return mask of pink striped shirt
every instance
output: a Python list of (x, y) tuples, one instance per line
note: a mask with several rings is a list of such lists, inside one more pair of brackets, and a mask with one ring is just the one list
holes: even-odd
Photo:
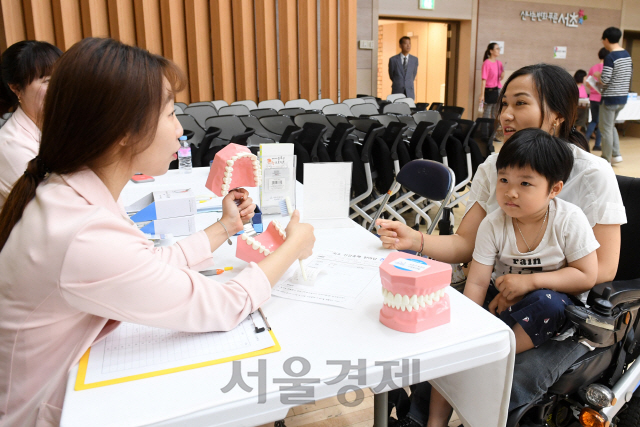
[[(599, 72), (597, 73), (602, 73), (604, 64), (603, 63), (599, 63), (592, 66), (589, 70), (588, 75), (591, 76), (595, 74), (593, 73)], [(596, 91), (597, 90), (591, 89), (590, 88), (590, 92), (589, 99), (592, 101), (600, 102), (601, 100), (601, 94)]]
[(500, 81), (500, 76), (504, 70), (503, 65), (501, 61), (497, 60), (493, 63), (489, 58), (483, 62), (482, 69), (482, 79), (486, 81), (485, 88), (502, 88), (502, 84)]

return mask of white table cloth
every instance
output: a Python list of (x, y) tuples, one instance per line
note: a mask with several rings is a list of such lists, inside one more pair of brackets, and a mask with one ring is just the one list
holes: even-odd
[[(221, 391), (232, 378), (232, 362), (83, 391), (73, 391), (77, 367), (70, 372), (61, 423), (63, 427), (88, 426), (252, 426), (283, 419), (292, 405), (280, 401), (287, 392), (279, 390), (284, 384), (274, 383), (274, 379), (291, 379), (282, 366), (289, 358), (305, 358), (309, 364), (309, 372), (302, 377), (306, 381), (318, 379), (313, 385), (313, 399), (318, 400), (337, 395), (344, 386), (375, 387), (382, 382), (385, 362), (398, 362), (392, 369), (397, 387), (428, 380), (451, 401), (465, 426), (480, 427), (504, 426), (506, 422), (515, 351), (515, 340), (512, 332), (504, 323), (451, 288), (446, 289), (451, 299), (451, 323), (416, 334), (398, 332), (382, 325), (378, 319), (383, 300), (379, 282), (369, 286), (357, 307), (352, 310), (273, 297), (262, 307), (282, 348), (279, 352), (241, 361), (242, 379), (254, 390), (247, 392), (237, 386), (225, 394)], [(316, 230), (316, 249), (337, 249), (344, 252), (364, 252), (382, 255), (387, 254), (376, 237), (354, 223), (352, 229)], [(190, 182), (198, 195), (203, 189), (208, 168), (200, 168), (190, 175), (179, 175), (175, 170), (149, 184), (128, 184), (123, 194), (125, 204), (147, 190), (176, 188)], [(353, 369), (351, 376), (336, 384), (324, 384), (340, 374), (341, 366), (326, 362), (341, 360), (356, 366), (358, 359), (365, 359), (366, 380), (359, 382)], [(235, 270), (218, 277), (225, 280), (237, 273), (244, 263), (234, 257), (236, 247), (223, 244), (214, 254), (219, 266), (233, 265)], [(258, 378), (246, 374), (259, 371), (259, 362), (266, 363), (266, 403), (259, 403)], [(197, 223), (200, 229), (212, 223), (218, 214), (199, 214)], [(300, 372), (301, 363), (296, 362), (291, 366), (295, 372)]]

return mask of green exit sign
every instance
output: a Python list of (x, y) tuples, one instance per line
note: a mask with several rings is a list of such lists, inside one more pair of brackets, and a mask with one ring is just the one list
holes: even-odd
[(419, 0), (419, 9), (433, 10), (435, 6), (435, 0)]

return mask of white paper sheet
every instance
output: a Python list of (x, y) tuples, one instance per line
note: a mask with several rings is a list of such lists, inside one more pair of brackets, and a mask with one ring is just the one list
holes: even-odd
[(257, 312), (247, 318), (231, 331), (225, 332), (191, 333), (151, 327), (129, 323), (123, 323), (104, 339), (91, 347), (86, 376), (85, 383), (93, 383), (195, 364), (243, 354), (264, 349), (276, 345), (267, 330), (255, 334), (254, 320), (257, 327), (266, 327), (260, 314)]
[(348, 162), (338, 162), (334, 163), (308, 163), (304, 164), (304, 216), (306, 220), (337, 218), (348, 218), (350, 197), (352, 163)]
[(303, 262), (307, 271), (313, 270), (315, 276), (312, 284), (301, 284), (295, 273), (280, 280), (272, 290), (272, 295), (290, 299), (337, 306), (350, 309), (354, 308), (362, 295), (365, 288), (375, 281), (379, 282), (379, 266), (384, 259), (376, 255), (360, 254), (352, 254), (333, 251), (319, 251)]

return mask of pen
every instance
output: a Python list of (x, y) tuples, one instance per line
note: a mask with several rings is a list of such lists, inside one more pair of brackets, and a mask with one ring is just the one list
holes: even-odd
[(261, 315), (262, 316), (266, 326), (269, 331), (271, 330), (271, 328), (267, 320), (267, 318), (261, 308), (258, 308), (258, 310)]
[(202, 274), (206, 276), (219, 275), (225, 272), (225, 271), (229, 271), (233, 269), (233, 267), (226, 267), (223, 269), (207, 270), (201, 271), (201, 275)]

